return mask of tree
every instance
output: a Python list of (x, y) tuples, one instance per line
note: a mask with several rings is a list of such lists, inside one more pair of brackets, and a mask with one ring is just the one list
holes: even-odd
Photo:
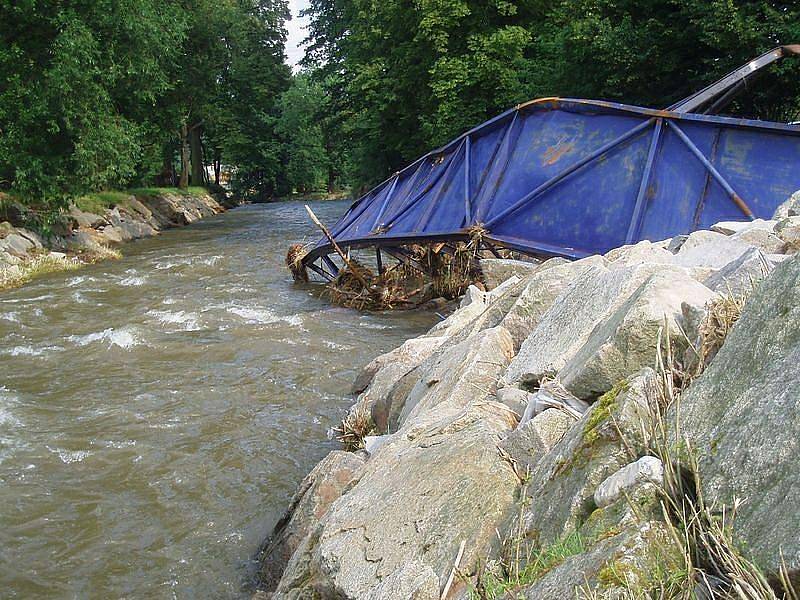
[(278, 102), (280, 116), (276, 126), (276, 131), (284, 141), (284, 167), (287, 186), (301, 193), (317, 190), (327, 185), (329, 160), (327, 154), (320, 117), (323, 106), (323, 91), (320, 85), (312, 81), (308, 75), (302, 73), (293, 77), (291, 87), (282, 94)]

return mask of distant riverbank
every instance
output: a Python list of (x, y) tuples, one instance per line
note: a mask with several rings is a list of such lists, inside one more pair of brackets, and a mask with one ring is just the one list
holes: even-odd
[(76, 269), (83, 265), (121, 256), (119, 248), (125, 242), (153, 236), (166, 229), (183, 226), (222, 212), (237, 204), (227, 199), (218, 198), (203, 188), (191, 188), (184, 190), (169, 188), (148, 188), (126, 192), (104, 192), (80, 198), (63, 215), (57, 226), (57, 233), (45, 237), (25, 226), (16, 226), (8, 221), (0, 221), (0, 290), (17, 287), (43, 274)]

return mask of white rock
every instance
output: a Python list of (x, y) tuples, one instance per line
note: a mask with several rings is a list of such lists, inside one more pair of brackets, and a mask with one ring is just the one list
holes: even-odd
[(66, 254), (61, 252), (52, 251), (48, 253), (49, 257), (56, 260), (64, 260), (68, 257), (67, 256)]
[(614, 249), (604, 255), (612, 264), (612, 268), (616, 268), (645, 263), (651, 263), (672, 264), (674, 258), (673, 254), (665, 248), (657, 244), (645, 240), (633, 245), (629, 245)]
[(723, 234), (729, 236), (736, 234), (749, 229), (766, 229), (770, 231), (774, 228), (775, 221), (766, 221), (762, 219), (757, 219), (753, 221), (724, 221), (716, 223), (710, 227), (711, 231)]
[(732, 294), (736, 296), (746, 295), (767, 275), (771, 272), (779, 261), (775, 257), (785, 258), (785, 255), (765, 255), (760, 249), (752, 248), (730, 263), (704, 280), (704, 284), (712, 290), (721, 294)]
[(480, 269), (483, 276), (483, 281), (489, 290), (495, 289), (513, 276), (523, 279), (536, 271), (540, 263), (536, 262), (514, 260), (508, 259), (481, 259), (479, 262)]
[(390, 436), (388, 435), (381, 435), (377, 436), (365, 436), (364, 439), (365, 449), (370, 455), (374, 455), (381, 446), (383, 446)]
[[(731, 236), (731, 239), (743, 242), (760, 249), (767, 254), (780, 254), (784, 252), (786, 248), (786, 243), (775, 234), (771, 228), (750, 227), (742, 230)], [(767, 224), (773, 222), (763, 222)]]
[(625, 466), (603, 481), (597, 488), (594, 494), (594, 502), (598, 508), (603, 508), (612, 504), (635, 487), (644, 483), (652, 483), (658, 485), (663, 484), (663, 465), (660, 459), (650, 456), (645, 456), (636, 461)]
[(512, 431), (498, 446), (507, 452), (522, 467), (526, 469), (532, 467), (559, 442), (576, 421), (574, 417), (559, 409), (549, 409), (542, 412), (529, 421)]

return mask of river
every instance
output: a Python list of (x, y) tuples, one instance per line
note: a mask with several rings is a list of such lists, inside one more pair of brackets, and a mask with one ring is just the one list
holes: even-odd
[[(247, 598), (254, 551), (284, 510), (298, 481), (336, 444), (326, 440), (326, 429), (337, 423), (352, 402), (348, 391), (358, 369), (374, 357), (428, 328), (438, 317), (427, 313), (362, 314), (328, 305), (315, 286), (294, 286), (282, 262), (288, 244), (315, 235), (301, 203), (244, 206), (194, 225), (123, 247), (125, 258), (39, 279), (20, 289), (0, 293), (0, 598)], [(314, 212), (331, 224), (346, 208), (346, 202), (316, 203)]]

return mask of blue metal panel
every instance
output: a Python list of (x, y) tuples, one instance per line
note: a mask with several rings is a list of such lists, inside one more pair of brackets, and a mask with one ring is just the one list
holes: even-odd
[[(754, 217), (769, 218), (777, 206), (800, 187), (800, 130), (798, 126), (644, 108), (597, 101), (548, 98), (515, 107), (432, 152), (390, 178), (358, 200), (331, 230), (341, 246), (388, 246), (411, 242), (467, 239), (470, 226), (483, 226), (488, 240), (523, 252), (578, 257), (645, 239), (658, 240), (706, 227), (720, 220), (743, 220)], [(310, 262), (332, 250), (323, 239), (305, 259)]]

